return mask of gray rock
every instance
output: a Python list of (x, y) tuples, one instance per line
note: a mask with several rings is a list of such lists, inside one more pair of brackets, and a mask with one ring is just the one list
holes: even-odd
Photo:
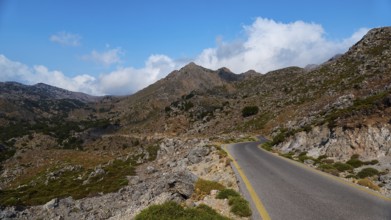
[(187, 166), (187, 165), (189, 161), (189, 159), (188, 158), (185, 158), (181, 159), (181, 160), (177, 162), (177, 166), (179, 166), (183, 167)]
[(384, 184), (384, 188), (385, 188), (389, 190), (391, 190), (391, 173), (387, 173), (389, 174), (379, 176), (379, 181), (383, 183)]
[(77, 201), (75, 204), (75, 208), (79, 209), (81, 211), (85, 211), (85, 206), (83, 202), (81, 201)]
[(344, 95), (339, 97), (335, 102), (330, 105), (326, 105), (324, 109), (327, 111), (330, 111), (334, 109), (343, 109), (349, 107), (353, 104), (353, 101), (355, 97), (353, 94), (347, 94), (349, 95)]
[(44, 208), (48, 210), (51, 210), (57, 207), (58, 207), (59, 203), (59, 199), (57, 198), (55, 198), (51, 200), (44, 205)]
[(170, 162), (166, 165), (170, 168), (177, 166), (177, 163), (175, 162)]
[(210, 151), (209, 152), (209, 148), (205, 147), (198, 147), (191, 149), (187, 157), (191, 163), (193, 164), (201, 162), (203, 158), (204, 157), (208, 155)]
[(104, 175), (105, 173), (105, 171), (101, 168), (97, 168), (92, 172), (90, 173), (89, 178), (95, 177), (100, 175)]
[(75, 202), (73, 198), (72, 197), (69, 197), (59, 200), (58, 204), (60, 207), (64, 207), (69, 208), (74, 206)]
[(88, 178), (84, 181), (83, 180), (83, 185), (85, 185), (89, 183), (90, 183), (91, 178), (93, 178), (97, 176), (100, 176), (105, 174), (105, 171), (101, 168), (100, 167), (96, 168), (93, 172), (91, 172)]
[(139, 183), (141, 181), (139, 176), (128, 176), (127, 179), (128, 179), (128, 183), (131, 185), (135, 185)]
[(140, 198), (142, 194), (138, 191), (136, 191), (132, 194), (132, 198), (131, 196), (132, 200), (136, 201)]
[(146, 169), (146, 173), (149, 174), (156, 172), (156, 169), (154, 167), (150, 166), (149, 165)]
[(174, 192), (178, 193), (185, 199), (190, 198), (194, 191), (194, 188), (195, 182), (199, 178), (190, 172), (186, 171), (183, 172), (175, 173), (167, 182), (170, 189)]
[(314, 163), (314, 161), (310, 159), (306, 159), (305, 161), (304, 159), (304, 164), (311, 165), (315, 164)]
[(140, 164), (144, 163), (144, 159), (140, 157), (139, 157), (136, 162), (138, 164)]
[(17, 216), (17, 212), (16, 214), (15, 210), (7, 209), (5, 210), (0, 211), (0, 219), (9, 219), (16, 218)]
[(196, 204), (194, 203), (195, 202), (190, 199), (189, 199), (185, 201), (185, 205), (188, 207), (192, 208), (196, 206)]

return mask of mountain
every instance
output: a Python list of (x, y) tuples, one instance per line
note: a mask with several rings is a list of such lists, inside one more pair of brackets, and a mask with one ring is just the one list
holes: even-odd
[[(192, 160), (201, 161), (200, 157), (207, 154), (205, 149), (199, 149), (201, 145), (218, 154), (217, 158), (225, 158), (217, 145), (210, 149), (211, 144), (227, 142), (249, 136), (262, 135), (271, 140), (264, 146), (291, 158), (296, 158), (333, 174), (352, 180), (361, 171), (362, 167), (353, 167), (350, 163), (374, 167), (380, 171), (369, 180), (381, 186), (381, 193), (391, 195), (391, 174), (385, 170), (390, 169), (391, 151), (391, 27), (373, 29), (345, 53), (334, 57), (322, 64), (306, 68), (289, 67), (261, 74), (251, 70), (237, 75), (224, 67), (217, 70), (211, 70), (192, 63), (170, 73), (166, 77), (130, 96), (118, 97), (94, 97), (41, 84), (27, 86), (17, 83), (0, 83), (0, 149), (3, 168), (0, 180), (0, 189), (11, 189), (0, 195), (0, 204), (27, 204), (12, 198), (19, 185), (28, 182), (31, 189), (37, 191), (36, 186), (47, 187), (46, 182), (57, 179), (57, 175), (73, 178), (77, 183), (83, 195), (90, 196), (103, 192), (114, 192), (128, 183), (141, 188), (147, 187), (152, 198), (154, 187), (170, 191), (179, 175), (176, 171), (191, 168), (191, 172), (196, 172)], [(156, 169), (176, 177), (166, 186), (157, 186), (151, 183), (159, 174)], [(123, 185), (101, 189), (92, 184), (89, 180), (103, 181), (109, 177)], [(33, 204), (43, 204), (54, 197), (48, 196), (39, 201), (31, 200), (27, 192), (25, 199)], [(136, 171), (146, 184), (128, 176)], [(342, 164), (350, 170), (341, 172), (337, 168), (341, 168)], [(322, 159), (326, 158), (330, 164), (324, 164)], [(205, 161), (195, 166), (204, 167)], [(119, 172), (127, 169), (128, 173)], [(121, 175), (112, 176), (113, 172)], [(198, 149), (194, 153), (192, 147)], [(6, 202), (2, 198), (10, 198)], [(186, 179), (186, 184), (192, 181)], [(206, 168), (197, 174), (203, 173)]]
[(86, 103), (89, 102), (94, 102), (100, 99), (99, 97), (93, 96), (78, 92), (72, 92), (67, 90), (52, 86), (42, 83), (35, 84), (30, 86), (21, 84), (16, 82), (0, 82), (0, 97), (4, 98), (13, 99), (20, 99), (22, 95), (26, 98), (34, 100), (39, 99), (73, 99), (81, 101)]
[(119, 120), (133, 132), (160, 132), (160, 129), (155, 130), (157, 121), (159, 126), (164, 126), (162, 120), (164, 120), (164, 109), (177, 100), (186, 97), (192, 96), (198, 93), (204, 93), (208, 91), (215, 91), (224, 88), (224, 91), (228, 92), (233, 89), (232, 83), (243, 80), (242, 76), (232, 73), (228, 68), (222, 68), (215, 71), (204, 68), (193, 63), (190, 63), (179, 70), (173, 71), (164, 78), (134, 94), (118, 101), (115, 105), (113, 111), (119, 115)]

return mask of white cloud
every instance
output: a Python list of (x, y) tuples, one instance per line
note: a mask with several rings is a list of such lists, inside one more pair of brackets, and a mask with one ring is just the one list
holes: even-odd
[(42, 65), (38, 65), (31, 67), (21, 63), (10, 60), (5, 56), (0, 54), (0, 81), (16, 81), (28, 84), (34, 84), (42, 82), (51, 85), (66, 89), (72, 91), (78, 91), (95, 95), (103, 95), (107, 94), (124, 95), (133, 93), (155, 82), (163, 77), (170, 72), (179, 67), (172, 59), (164, 55), (151, 55), (146, 62), (143, 68), (137, 69), (132, 67), (120, 68), (112, 72), (103, 74), (97, 78), (86, 74), (73, 77), (68, 77), (60, 71), (54, 70), (50, 70), (46, 67)]
[(164, 55), (151, 55), (146, 62), (144, 68), (136, 69), (132, 67), (120, 68), (110, 73), (101, 75), (99, 79), (101, 88), (105, 93), (110, 94), (127, 94), (135, 92), (153, 83), (162, 78), (175, 69), (179, 67), (172, 59)]
[[(216, 69), (225, 66), (237, 73), (245, 72), (250, 69), (265, 73), (271, 70), (294, 65), (303, 67), (309, 64), (318, 64), (327, 60), (336, 54), (345, 52), (349, 47), (359, 40), (368, 30), (363, 28), (354, 33), (350, 37), (336, 41), (327, 40), (325, 32), (321, 25), (299, 21), (291, 23), (280, 23), (269, 19), (257, 18), (253, 24), (244, 27), (245, 38), (229, 42), (224, 42), (221, 37), (217, 38), (217, 47), (204, 49), (193, 61), (207, 68)], [(41, 65), (30, 67), (24, 64), (10, 60), (0, 53), (0, 81), (17, 81), (28, 84), (33, 84), (41, 82), (73, 91), (78, 91), (96, 95), (110, 94), (115, 95), (123, 95), (135, 92), (164, 77), (173, 70), (181, 67), (185, 64), (183, 60), (175, 60), (165, 55), (150, 55), (142, 68), (126, 67), (117, 67), (114, 71), (103, 73), (98, 77), (86, 74), (73, 77), (69, 77), (60, 71), (50, 70), (46, 67)], [(82, 59), (97, 62), (106, 66), (121, 63), (121, 57), (124, 53), (121, 48), (110, 49), (107, 45), (107, 50), (102, 52), (93, 51), (89, 54), (82, 57)]]
[(27, 84), (34, 84), (42, 82), (51, 85), (73, 91), (77, 91), (84, 92), (89, 94), (93, 94), (100, 95), (104, 94), (102, 91), (98, 90), (96, 84), (97, 80), (93, 77), (88, 75), (80, 75), (72, 78), (65, 75), (61, 72), (56, 70), (52, 71), (46, 67), (41, 65), (30, 67), (24, 64), (10, 60), (5, 56), (0, 54), (0, 72), (2, 73), (0, 76), (0, 81), (15, 81)]
[(110, 49), (103, 52), (99, 52), (95, 50), (93, 50), (90, 54), (82, 56), (82, 60), (93, 61), (97, 63), (101, 64), (105, 66), (109, 66), (113, 64), (119, 63), (121, 62), (121, 58), (120, 56), (124, 54), (123, 50), (120, 48), (113, 48), (115, 49)]
[(208, 68), (216, 69), (225, 66), (238, 73), (244, 72), (250, 69), (254, 69), (263, 73), (280, 68), (294, 65), (303, 67), (309, 64), (318, 64), (325, 61), (336, 54), (345, 52), (350, 46), (361, 38), (369, 29), (361, 29), (348, 38), (337, 41), (331, 41), (326, 38), (324, 30), (320, 24), (309, 23), (298, 21), (291, 23), (280, 23), (273, 20), (261, 18), (257, 18), (253, 24), (249, 26), (244, 26), (245, 36), (243, 41), (225, 42), (219, 41), (217, 47), (204, 49), (195, 61), (199, 64)]
[(77, 34), (70, 33), (63, 31), (61, 32), (59, 32), (50, 36), (50, 41), (66, 46), (79, 46), (80, 44), (81, 36)]

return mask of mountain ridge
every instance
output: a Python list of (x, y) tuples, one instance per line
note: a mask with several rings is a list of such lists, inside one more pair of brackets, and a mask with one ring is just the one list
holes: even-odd
[(97, 96), (94, 96), (79, 92), (74, 92), (64, 89), (46, 84), (42, 83), (38, 83), (33, 85), (25, 85), (21, 83), (15, 82), (0, 82), (0, 96), (6, 98), (12, 98), (17, 97), (10, 92), (15, 90), (19, 91), (20, 95), (24, 92), (25, 94), (29, 94), (37, 98), (44, 99), (75, 99), (84, 102), (95, 102), (101, 98)]
[[(264, 148), (281, 153), (281, 155), (301, 161), (350, 181), (357, 182), (358, 174), (365, 168), (378, 169), (378, 174), (367, 178), (384, 195), (391, 196), (391, 169), (391, 64), (391, 27), (373, 29), (345, 53), (313, 68), (288, 67), (261, 74), (251, 70), (241, 74), (235, 74), (225, 67), (213, 71), (192, 63), (172, 72), (162, 79), (130, 96), (121, 97), (105, 96), (92, 103), (74, 99), (54, 99), (56, 93), (47, 96), (46, 85), (25, 86), (43, 94), (28, 94), (28, 89), (18, 85), (14, 92), (0, 93), (0, 149), (5, 157), (0, 158), (4, 168), (0, 180), (0, 189), (10, 189), (10, 203), (19, 201), (12, 199), (12, 193), (21, 184), (31, 180), (30, 188), (44, 172), (48, 181), (55, 180), (57, 174), (45, 173), (45, 170), (57, 169), (65, 174), (70, 170), (79, 170), (79, 166), (91, 169), (82, 177), (88, 187), (88, 179), (98, 180), (108, 166), (115, 165), (122, 166), (124, 161), (140, 167), (135, 171), (153, 188), (147, 179), (155, 181), (159, 169), (168, 172), (186, 169), (191, 160), (198, 161), (210, 151), (217, 153), (216, 161), (227, 163), (217, 143), (253, 140), (249, 137), (262, 135), (271, 140)], [(121, 183), (140, 186), (137, 178), (121, 177)], [(196, 166), (204, 167), (208, 162), (204, 161)], [(4, 83), (0, 83), (0, 91), (4, 91)], [(340, 171), (342, 165), (349, 171)], [(196, 172), (203, 173), (206, 169), (200, 169)], [(12, 94), (12, 98), (4, 94)], [(169, 165), (163, 163), (170, 160)], [(226, 165), (219, 166), (222, 170)]]

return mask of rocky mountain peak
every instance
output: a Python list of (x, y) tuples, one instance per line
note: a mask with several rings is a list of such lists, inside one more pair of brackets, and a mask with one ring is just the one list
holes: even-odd
[(190, 63), (181, 68), (180, 71), (197, 71), (204, 70), (205, 68), (201, 66), (196, 64), (197, 63), (191, 62)]
[(220, 72), (234, 73), (230, 70), (230, 69), (226, 67), (223, 67), (217, 70)]
[(367, 42), (371, 41), (384, 40), (391, 40), (391, 27), (379, 27), (381, 28), (376, 28), (372, 29), (364, 36), (363, 40)]
[(254, 70), (249, 70), (241, 74), (240, 75), (244, 78), (250, 78), (254, 77), (259, 76), (262, 74), (260, 73), (259, 73)]
[[(356, 59), (362, 60), (366, 57), (375, 58), (381, 56), (383, 52), (390, 49), (391, 35), (391, 27), (383, 27), (379, 28), (375, 28), (370, 30), (362, 39), (349, 49), (349, 51), (344, 55), (352, 55), (356, 57)], [(386, 53), (382, 55), (387, 55)]]
[(241, 76), (232, 72), (231, 70), (225, 67), (224, 67), (222, 68), (221, 68), (216, 71), (219, 77), (223, 80), (228, 82), (232, 82), (237, 81), (241, 79)]

